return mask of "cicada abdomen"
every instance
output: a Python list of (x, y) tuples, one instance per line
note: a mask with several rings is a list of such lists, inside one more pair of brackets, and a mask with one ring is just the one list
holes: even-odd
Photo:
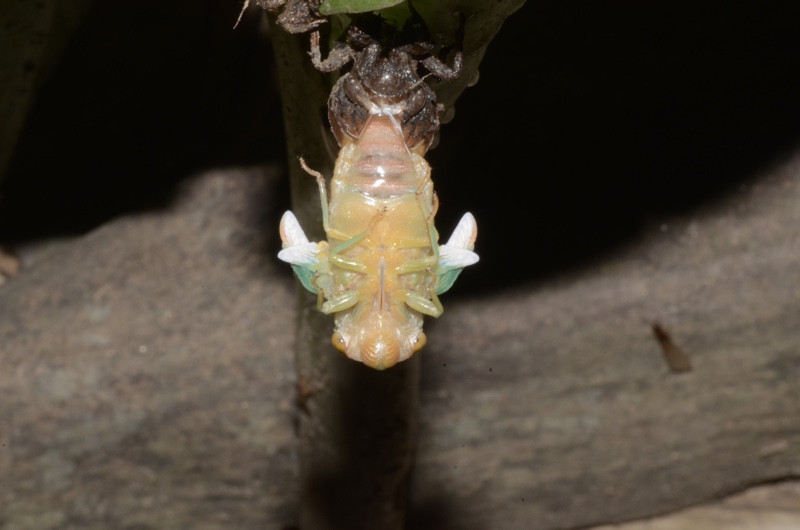
[[(360, 68), (353, 74), (361, 91), (353, 92), (353, 83), (336, 83), (342, 93), (334, 93), (330, 99), (338, 101), (340, 121), (349, 115), (360, 117), (357, 126), (334, 122), (333, 126), (341, 145), (332, 180), (329, 200), (323, 176), (306, 167), (307, 171), (316, 176), (320, 191), (327, 242), (309, 243), (292, 212), (286, 212), (281, 222), (281, 234), (284, 247), (278, 257), (292, 264), (305, 287), (318, 294), (320, 310), (335, 315), (334, 346), (349, 357), (377, 369), (384, 369), (408, 358), (424, 346), (423, 315), (438, 317), (443, 311), (438, 295), (450, 288), (461, 269), (479, 260), (473, 249), (477, 230), (474, 217), (465, 213), (449, 243), (440, 247), (433, 221), (437, 206), (429, 166), (424, 157), (432, 127), (425, 128), (425, 138), (409, 139), (404, 131), (420, 129), (403, 127), (409, 120), (410, 98), (377, 93), (362, 81), (365, 72)], [(341, 112), (341, 101), (353, 103), (352, 113)], [(382, 64), (381, 73), (391, 69), (391, 64)]]

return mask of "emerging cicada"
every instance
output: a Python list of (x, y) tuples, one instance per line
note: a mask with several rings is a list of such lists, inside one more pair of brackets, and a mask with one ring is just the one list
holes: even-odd
[[(279, 258), (290, 263), (306, 289), (318, 294), (321, 312), (335, 314), (336, 329), (332, 337), (333, 345), (347, 356), (376, 369), (384, 369), (408, 358), (424, 346), (427, 338), (422, 330), (423, 315), (438, 317), (443, 311), (438, 295), (449, 289), (462, 269), (479, 261), (473, 250), (477, 229), (473, 215), (465, 213), (447, 244), (440, 246), (433, 220), (438, 205), (430, 175), (430, 167), (423, 157), (438, 126), (438, 110), (433, 93), (417, 74), (417, 62), (410, 49), (395, 49), (384, 59), (376, 43), (369, 42), (361, 52), (339, 47), (325, 62), (320, 59), (317, 34), (312, 35), (312, 57), (317, 68), (328, 72), (354, 59), (355, 68), (336, 83), (329, 104), (332, 127), (341, 147), (335, 166), (329, 201), (324, 177), (301, 162), (304, 168), (318, 180), (327, 242), (309, 242), (294, 215), (288, 210), (281, 220), (282, 249)], [(451, 71), (438, 61), (436, 67), (431, 60), (422, 62), (441, 77), (458, 75), (459, 61)]]

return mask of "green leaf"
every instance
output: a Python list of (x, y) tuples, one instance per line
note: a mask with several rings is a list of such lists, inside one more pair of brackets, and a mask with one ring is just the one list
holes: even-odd
[(337, 14), (362, 13), (376, 11), (404, 3), (407, 0), (323, 0), (319, 7), (320, 14), (327, 16)]
[[(499, 30), (506, 18), (523, 6), (525, 0), (415, 0), (412, 5), (424, 20), (437, 45), (450, 48), (459, 47), (463, 50), (464, 60), (461, 75), (454, 81), (432, 84), (440, 103), (444, 105), (446, 110), (442, 117), (442, 123), (447, 123), (453, 116), (453, 105), (464, 90), (478, 81), (478, 69), (490, 42)], [(463, 42), (459, 42), (459, 29), (463, 21)], [(522, 45), (519, 53), (526, 52)]]

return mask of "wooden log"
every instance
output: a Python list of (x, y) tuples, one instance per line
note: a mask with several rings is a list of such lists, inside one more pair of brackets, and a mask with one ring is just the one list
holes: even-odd
[[(447, 315), (430, 327), (430, 343), (421, 357), (423, 385), (420, 442), (411, 490), (414, 528), (565, 528), (627, 520), (665, 512), (731, 493), (756, 483), (799, 474), (800, 464), (799, 308), (800, 252), (796, 243), (800, 172), (793, 162), (740, 195), (650, 233), (616, 257), (553, 282), (471, 300), (449, 300)], [(156, 529), (173, 520), (175, 527), (279, 527), (295, 522), (294, 380), (291, 357), (293, 280), (272, 256), (278, 237), (259, 223), (268, 185), (259, 175), (232, 172), (199, 178), (175, 210), (121, 219), (63, 248), (14, 278), (0, 290), (0, 400), (3, 525), (7, 528), (100, 528), (135, 523)], [(693, 360), (692, 372), (670, 374), (650, 327), (657, 318)]]

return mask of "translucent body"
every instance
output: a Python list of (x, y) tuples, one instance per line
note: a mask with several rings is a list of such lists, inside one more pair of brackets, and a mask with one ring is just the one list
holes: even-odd
[(321, 310), (335, 313), (336, 332), (333, 339), (334, 345), (349, 357), (376, 368), (386, 368), (406, 359), (421, 348), (425, 341), (422, 331), (422, 313), (437, 317), (443, 311), (435, 293), (436, 276), (432, 272), (438, 260), (438, 238), (432, 224), (434, 209), (433, 186), (428, 165), (422, 156), (406, 148), (403, 137), (389, 116), (375, 115), (367, 123), (358, 139), (346, 140), (338, 157), (332, 182), (327, 227), (331, 275), (328, 283), (322, 277), (317, 281), (326, 298)]
[(335, 316), (334, 346), (349, 357), (377, 369), (384, 369), (410, 357), (424, 346), (426, 338), (422, 331), (423, 315), (438, 317), (444, 311), (437, 295), (449, 289), (463, 268), (479, 260), (473, 250), (476, 233), (475, 220), (469, 213), (465, 214), (447, 244), (440, 247), (433, 220), (437, 204), (430, 175), (430, 168), (420, 152), (425, 146), (420, 142), (414, 150), (407, 147), (401, 128), (392, 114), (378, 110), (367, 120), (358, 138), (344, 137), (331, 182), (330, 202), (323, 176), (306, 167), (307, 171), (316, 177), (319, 186), (327, 241), (310, 243), (293, 214), (287, 211), (281, 221), (281, 236), (284, 248), (278, 258), (290, 262), (305, 288), (318, 294), (319, 309)]

